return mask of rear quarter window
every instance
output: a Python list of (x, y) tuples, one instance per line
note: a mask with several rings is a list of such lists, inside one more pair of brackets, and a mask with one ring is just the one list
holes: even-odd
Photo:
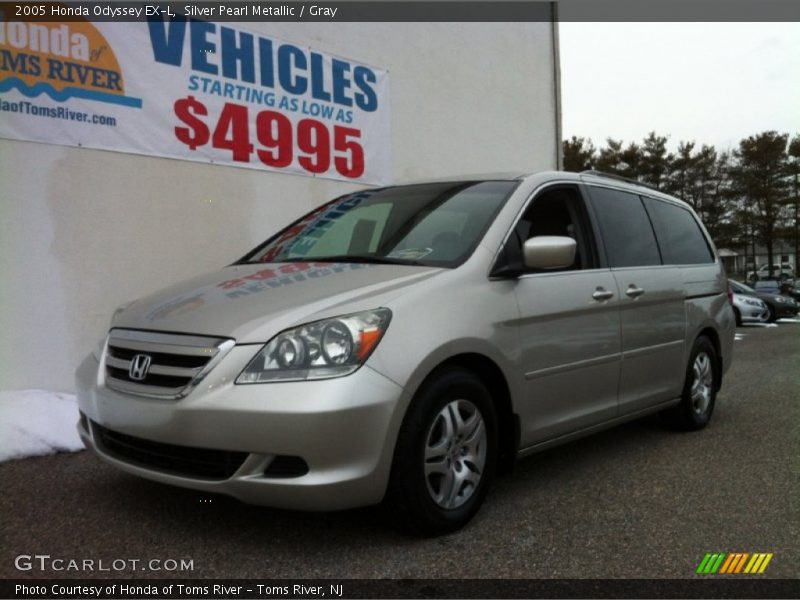
[(651, 198), (645, 196), (644, 201), (654, 227), (662, 255), (664, 264), (685, 265), (714, 263), (714, 257), (710, 247), (694, 215), (687, 209), (671, 203)]

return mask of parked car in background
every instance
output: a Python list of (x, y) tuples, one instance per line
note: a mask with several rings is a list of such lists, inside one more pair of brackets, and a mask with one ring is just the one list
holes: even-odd
[[(765, 302), (759, 298), (745, 294), (736, 293), (732, 284), (731, 289), (733, 297), (732, 301), (737, 327), (745, 323), (764, 323), (768, 322), (769, 316), (769, 309)], [(733, 282), (729, 281), (729, 285)]]
[(735, 294), (761, 299), (767, 306), (769, 311), (768, 321), (773, 322), (780, 318), (790, 318), (796, 316), (798, 312), (798, 305), (794, 298), (769, 291), (759, 291), (739, 282), (733, 280), (729, 280), (732, 289)]
[(796, 280), (792, 279), (783, 281), (780, 285), (781, 294), (790, 296), (796, 301), (800, 304), (800, 289), (799, 291), (796, 284)]
[(754, 281), (766, 278), (774, 277), (780, 280), (787, 279), (794, 279), (795, 276), (793, 268), (791, 264), (787, 262), (783, 262), (779, 264), (773, 263), (772, 273), (769, 272), (768, 264), (764, 264), (759, 267), (758, 270), (748, 272), (747, 277), (747, 281)]
[(753, 288), (758, 292), (762, 292), (772, 294), (778, 294), (792, 298), (797, 301), (800, 301), (800, 294), (795, 287), (793, 280), (789, 280), (779, 281), (773, 278), (774, 279), (766, 279), (755, 282)]

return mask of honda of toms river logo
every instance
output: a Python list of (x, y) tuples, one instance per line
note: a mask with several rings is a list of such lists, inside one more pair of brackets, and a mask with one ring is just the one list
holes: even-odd
[(697, 574), (762, 574), (773, 557), (773, 553), (707, 553), (696, 570)]
[(113, 50), (104, 36), (89, 21), (79, 21), (67, 23), (49, 22), (35, 23), (13, 19), (0, 9), (0, 94), (15, 89), (30, 99), (44, 94), (58, 102), (64, 102), (72, 98), (77, 98), (138, 108), (142, 108), (142, 99), (125, 96), (125, 86), (121, 68)]

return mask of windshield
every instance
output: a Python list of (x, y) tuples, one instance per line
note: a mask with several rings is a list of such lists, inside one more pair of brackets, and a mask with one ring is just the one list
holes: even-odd
[(742, 283), (732, 280), (728, 280), (733, 290), (737, 293), (755, 295), (756, 293), (754, 289)]
[(341, 197), (313, 211), (274, 236), (242, 259), (243, 263), (309, 261), (366, 262), (451, 267), (458, 266), (470, 255), (505, 201), (519, 183), (515, 181), (485, 181), (479, 182), (437, 183), (394, 187), (363, 191)]

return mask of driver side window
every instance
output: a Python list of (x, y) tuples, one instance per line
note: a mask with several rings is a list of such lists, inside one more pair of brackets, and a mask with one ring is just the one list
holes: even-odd
[(570, 237), (576, 241), (577, 248), (573, 265), (560, 269), (528, 269), (529, 272), (552, 272), (595, 268), (597, 264), (585, 210), (582, 199), (577, 189), (571, 185), (548, 189), (536, 196), (527, 208), (515, 227), (514, 232), (518, 240), (520, 252), (525, 241), (536, 236), (555, 236)]

